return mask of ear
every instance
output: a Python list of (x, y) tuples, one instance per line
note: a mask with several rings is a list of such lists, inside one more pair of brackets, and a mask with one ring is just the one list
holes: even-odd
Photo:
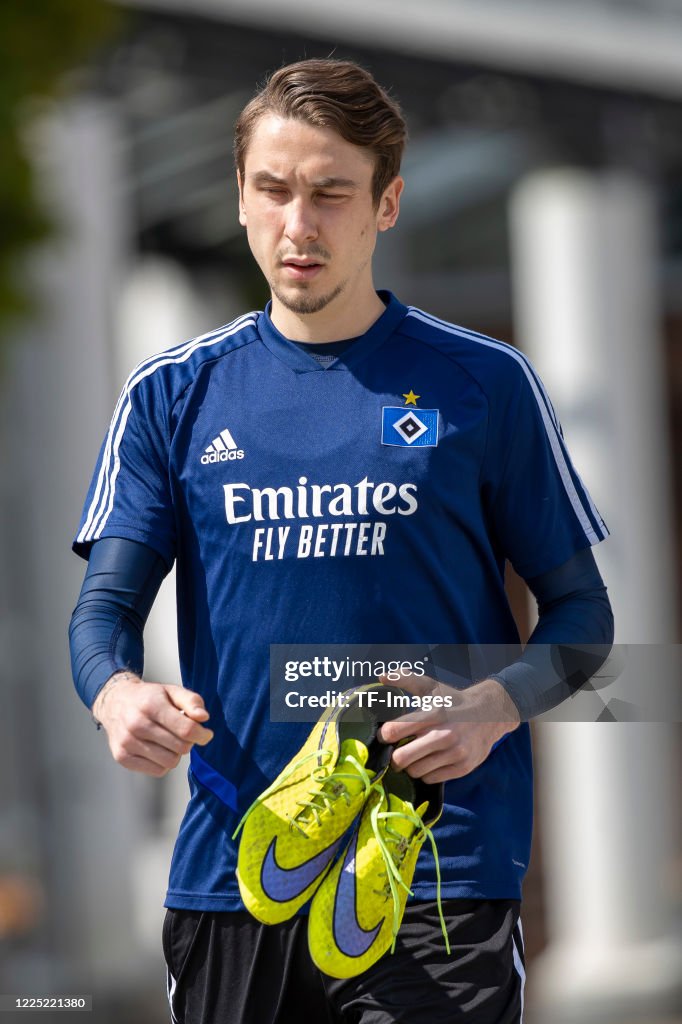
[(239, 222), (241, 226), (246, 227), (246, 213), (244, 204), (243, 189), (243, 183), (240, 172), (237, 170), (238, 198), (238, 212)]
[(382, 196), (379, 205), (377, 217), (377, 227), (379, 231), (385, 231), (393, 227), (398, 219), (400, 204), (400, 199), (404, 186), (404, 180), (398, 175), (387, 187)]

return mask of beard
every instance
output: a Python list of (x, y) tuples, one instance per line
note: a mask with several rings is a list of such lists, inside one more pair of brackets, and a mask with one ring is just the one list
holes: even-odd
[(286, 295), (278, 287), (271, 285), (272, 292), (283, 306), (290, 311), (299, 314), (307, 315), (314, 314), (322, 310), (341, 294), (345, 286), (345, 282), (341, 282), (330, 292), (319, 296), (308, 295), (303, 292), (297, 295)]
[[(307, 290), (309, 286), (306, 282), (299, 282), (300, 291), (294, 287), (287, 292), (275, 282), (269, 281), (272, 293), (287, 310), (297, 314), (310, 315), (321, 311), (333, 301), (345, 288), (347, 281), (342, 281), (328, 293), (320, 295), (309, 294)], [(296, 255), (314, 259), (318, 257), (323, 261), (327, 262), (331, 261), (331, 253), (320, 244), (314, 243), (307, 246), (300, 252), (294, 254), (283, 251), (277, 255), (278, 262), (283, 262), (288, 255)]]

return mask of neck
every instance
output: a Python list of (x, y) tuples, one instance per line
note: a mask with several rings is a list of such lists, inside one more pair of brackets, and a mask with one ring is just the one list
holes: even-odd
[(271, 319), (274, 325), (289, 340), (316, 343), (333, 342), (361, 336), (376, 322), (385, 310), (385, 306), (373, 288), (365, 303), (357, 304), (349, 301), (342, 293), (319, 312), (310, 314), (297, 313), (282, 305), (275, 295), (272, 295)]

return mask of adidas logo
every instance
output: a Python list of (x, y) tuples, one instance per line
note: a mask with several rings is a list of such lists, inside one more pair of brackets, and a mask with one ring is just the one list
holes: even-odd
[(200, 460), (203, 465), (229, 461), (240, 460), (244, 458), (244, 451), (238, 448), (229, 430), (225, 428), (220, 433), (211, 443), (206, 449)]

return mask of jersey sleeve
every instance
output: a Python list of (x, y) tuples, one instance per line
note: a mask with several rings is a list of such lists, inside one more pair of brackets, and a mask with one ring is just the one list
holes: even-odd
[(168, 422), (163, 394), (154, 381), (134, 372), (121, 393), (107, 434), (102, 445), (87, 496), (73, 550), (87, 559), (92, 543), (104, 537), (126, 538), (146, 544), (160, 554), (169, 568), (173, 565), (176, 545), (174, 516), (169, 478), (169, 439)]
[(491, 394), (488, 433), (482, 473), (483, 496), (497, 548), (521, 576), (528, 579), (560, 566), (582, 549), (597, 544), (608, 536), (608, 530), (572, 462), (555, 411), (540, 379), (527, 359), (518, 352), (508, 357), (504, 385)]

